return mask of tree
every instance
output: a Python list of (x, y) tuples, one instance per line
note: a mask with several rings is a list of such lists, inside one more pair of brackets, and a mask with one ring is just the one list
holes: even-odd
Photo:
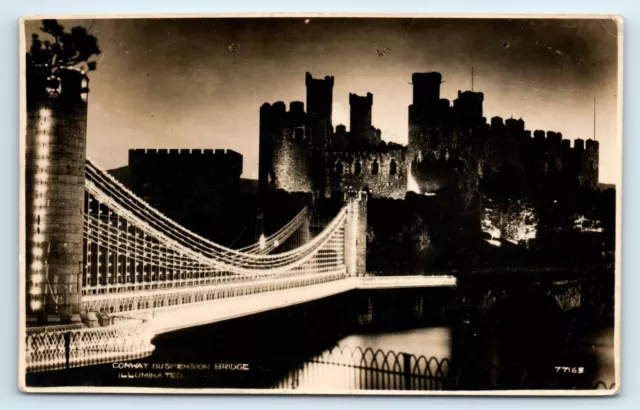
[(41, 30), (54, 40), (42, 40), (38, 34), (33, 34), (31, 46), (27, 55), (28, 68), (35, 71), (33, 73), (47, 76), (54, 75), (61, 69), (79, 69), (83, 71), (92, 71), (96, 69), (96, 61), (89, 61), (92, 57), (101, 53), (95, 37), (89, 34), (84, 27), (73, 27), (70, 32), (65, 32), (64, 27), (55, 20), (43, 20)]

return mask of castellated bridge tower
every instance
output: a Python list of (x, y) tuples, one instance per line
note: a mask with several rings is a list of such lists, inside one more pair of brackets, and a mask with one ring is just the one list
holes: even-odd
[(26, 265), (26, 309), (29, 322), (35, 324), (53, 324), (79, 321), (83, 256), (83, 235), (84, 211), (88, 78), (77, 70), (62, 69), (54, 76), (47, 78), (27, 68), (27, 115), (25, 173), (25, 197), (26, 237), (25, 259)]
[(366, 192), (357, 190), (347, 190), (344, 194), (344, 199), (347, 206), (347, 224), (345, 230), (345, 256), (347, 267), (347, 274), (350, 276), (363, 276), (366, 274), (367, 214), (367, 210), (368, 196)]

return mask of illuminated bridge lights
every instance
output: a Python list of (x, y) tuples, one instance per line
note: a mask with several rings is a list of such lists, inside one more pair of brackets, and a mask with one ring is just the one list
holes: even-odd
[(48, 199), (47, 195), (50, 163), (49, 158), (50, 149), (49, 144), (53, 120), (50, 109), (43, 108), (39, 111), (36, 138), (34, 185), (32, 201), (34, 221), (31, 253), (33, 257), (30, 272), (29, 305), (32, 311), (39, 311), (42, 307), (43, 288), (44, 278), (46, 274), (46, 261), (44, 253), (46, 223)]
[[(347, 277), (347, 268), (355, 269), (356, 244), (358, 218), (358, 205), (354, 201), (342, 209), (323, 231), (308, 240), (298, 233), (308, 228), (304, 222), (309, 217), (307, 207), (276, 233), (240, 250), (231, 249), (211, 242), (183, 228), (122, 187), (106, 173), (87, 161), (85, 185), (88, 205), (84, 217), (85, 260), (82, 281), (83, 285), (80, 309), (86, 313), (107, 313), (109, 320), (105, 327), (79, 331), (59, 330), (69, 333), (69, 346), (90, 346), (73, 338), (97, 338), (106, 346), (116, 343), (117, 338), (138, 337), (109, 330), (123, 311), (129, 317), (154, 317), (157, 313), (175, 319), (177, 326), (193, 318), (204, 321), (198, 315), (211, 315), (212, 311), (198, 307), (224, 299), (235, 306), (239, 296), (256, 295), (252, 303), (264, 307), (264, 299), (258, 296), (268, 292), (294, 290), (296, 295), (303, 293), (313, 294), (315, 285), (339, 291), (349, 284), (340, 282)], [(46, 280), (46, 261), (42, 252), (36, 252), (30, 279), (31, 307), (40, 310), (42, 302), (35, 298), (42, 294), (40, 287)], [(48, 360), (47, 346), (39, 346), (33, 351), (34, 363)], [(103, 351), (110, 358), (124, 357), (131, 351)], [(92, 348), (73, 352), (79, 359), (94, 352)], [(147, 350), (151, 335), (145, 334), (139, 341)], [(44, 232), (38, 231), (34, 238), (44, 243)], [(34, 343), (39, 344), (39, 336), (33, 336)], [(134, 334), (139, 325), (129, 328)], [(33, 207), (45, 206), (43, 201)], [(350, 243), (345, 250), (347, 235)], [(284, 244), (293, 248), (278, 248)], [(61, 358), (65, 357), (63, 345)]]

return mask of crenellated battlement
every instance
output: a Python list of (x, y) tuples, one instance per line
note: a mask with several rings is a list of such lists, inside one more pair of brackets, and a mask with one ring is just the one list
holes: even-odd
[(574, 140), (564, 139), (562, 133), (553, 131), (535, 130), (532, 137), (531, 132), (532, 131), (526, 130), (521, 134), (521, 139), (526, 142), (540, 142), (545, 148), (550, 149), (558, 148), (564, 151), (573, 151), (580, 152), (585, 151), (591, 153), (597, 153), (599, 150), (599, 142), (591, 139), (584, 140), (579, 138)]
[[(478, 161), (478, 169), (489, 169), (496, 173), (507, 167), (514, 169), (521, 169), (532, 177), (561, 177), (565, 180), (578, 180), (581, 186), (596, 187), (598, 182), (599, 142), (589, 139), (564, 139), (562, 133), (550, 130), (526, 130), (524, 120), (511, 118), (506, 120), (496, 116), (476, 128), (467, 129), (467, 124), (444, 127), (429, 128), (423, 133), (413, 132), (409, 150), (411, 159), (409, 166), (416, 162), (414, 176), (419, 185), (439, 185), (432, 183), (438, 173), (454, 172), (448, 162), (452, 164), (459, 159), (464, 163)], [(419, 172), (419, 167), (425, 168), (425, 172)], [(425, 160), (429, 160), (423, 165), (418, 165)], [(439, 180), (446, 181), (447, 177)]]
[(266, 102), (260, 107), (261, 116), (263, 112), (268, 115), (287, 114), (300, 114), (298, 113), (306, 114), (305, 110), (304, 103), (300, 101), (291, 101), (289, 104), (289, 110), (287, 110), (286, 104), (282, 101), (276, 101), (278, 102), (270, 103)]
[(129, 154), (134, 156), (147, 155), (151, 156), (156, 155), (178, 156), (201, 155), (208, 155), (218, 157), (242, 158), (242, 154), (229, 149), (130, 149)]
[[(179, 169), (178, 172), (199, 173), (206, 174), (212, 172), (220, 173), (221, 171), (235, 178), (240, 176), (242, 172), (243, 162), (243, 156), (239, 153), (229, 149), (131, 149), (129, 152), (129, 166), (132, 170), (132, 175), (137, 169), (146, 170), (153, 169), (155, 174), (163, 174), (172, 169)], [(132, 181), (135, 183), (141, 182), (139, 181)]]
[(333, 87), (334, 85), (334, 76), (326, 76), (322, 79), (313, 78), (312, 74), (308, 72), (306, 72), (305, 77), (305, 84), (306, 86), (310, 86), (314, 84), (327, 85), (325, 86)]
[(365, 96), (361, 96), (354, 93), (349, 93), (349, 101), (350, 105), (360, 104), (361, 105), (372, 106), (373, 102), (373, 97), (372, 93), (368, 92)]

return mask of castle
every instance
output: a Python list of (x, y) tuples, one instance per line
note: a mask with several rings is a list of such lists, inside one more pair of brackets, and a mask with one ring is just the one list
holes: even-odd
[[(458, 174), (461, 187), (470, 196), (477, 194), (479, 180), (489, 174), (510, 173), (518, 175), (522, 184), (529, 185), (543, 180), (574, 184), (591, 190), (598, 187), (598, 171), (599, 145), (597, 141), (587, 140), (576, 139), (572, 148), (570, 140), (564, 140), (559, 132), (537, 130), (533, 132), (526, 130), (524, 121), (520, 119), (493, 117), (488, 124), (483, 114), (484, 93), (470, 91), (458, 92), (458, 97), (451, 105), (449, 100), (440, 98), (440, 85), (443, 79), (439, 72), (413, 74), (413, 104), (409, 106), (409, 137), (408, 152), (413, 189), (419, 193), (434, 192), (442, 188)], [(464, 173), (456, 173), (456, 169), (463, 169)]]
[(405, 198), (407, 182), (406, 147), (384, 143), (381, 138), (381, 132), (372, 125), (372, 114), (373, 95), (369, 92), (365, 97), (350, 93), (350, 132), (344, 125), (332, 126), (332, 105), (334, 78), (328, 76), (323, 79), (315, 79), (308, 72), (306, 76), (307, 96), (307, 111), (304, 110), (304, 103), (299, 101), (290, 102), (288, 112), (283, 102), (261, 105), (260, 114), (259, 191), (282, 190), (290, 192), (308, 192), (319, 198), (329, 197), (334, 193), (350, 189), (367, 190), (375, 197)]
[(260, 114), (259, 191), (276, 190), (313, 193), (316, 198), (324, 198), (350, 189), (365, 190), (373, 197), (403, 199), (408, 191), (429, 195), (449, 185), (455, 185), (469, 204), (480, 195), (480, 181), (489, 174), (512, 173), (519, 175), (525, 184), (534, 184), (543, 179), (562, 181), (591, 189), (598, 187), (598, 162), (599, 146), (597, 141), (576, 139), (573, 145), (558, 132), (526, 131), (523, 119), (493, 117), (488, 123), (483, 114), (484, 93), (469, 91), (459, 92), (453, 104), (440, 96), (441, 73), (413, 73), (413, 102), (409, 107), (409, 135), (407, 146), (383, 142), (380, 130), (372, 126), (373, 95), (360, 96), (350, 93), (350, 130), (341, 124), (334, 128), (332, 120), (333, 76), (318, 80), (306, 72), (307, 112), (303, 102), (292, 101), (288, 110), (283, 102), (261, 105)]

